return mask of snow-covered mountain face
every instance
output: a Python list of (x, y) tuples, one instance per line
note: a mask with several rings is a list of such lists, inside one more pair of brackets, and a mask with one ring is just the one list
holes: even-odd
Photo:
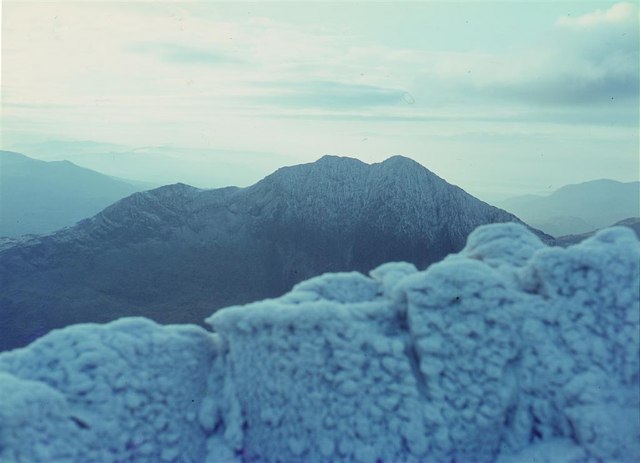
[(10, 243), (0, 252), (1, 320), (0, 350), (20, 346), (54, 328), (80, 322), (105, 322), (126, 315), (142, 315), (164, 323), (198, 323), (215, 309), (283, 294), (299, 281), (325, 272), (356, 270), (365, 272), (387, 261), (408, 261), (422, 268), (462, 248), (469, 233), (481, 224), (518, 221), (515, 216), (482, 202), (451, 185), (408, 158), (394, 157), (382, 163), (369, 165), (353, 159), (327, 156), (311, 164), (282, 168), (251, 187), (202, 190), (179, 184), (135, 194), (118, 202), (92, 218), (51, 235)]
[(577, 235), (607, 227), (622, 220), (640, 215), (640, 182), (629, 182), (625, 183), (606, 179), (602, 179), (563, 187), (546, 196), (529, 195), (511, 198), (496, 205), (515, 214), (529, 224), (556, 237), (567, 235)]
[(26, 234), (39, 234), (52, 232), (63, 227), (74, 225), (78, 221), (92, 216), (114, 202), (144, 188), (143, 186), (131, 184), (78, 166), (67, 161), (47, 162), (36, 160), (18, 153), (0, 150), (0, 237), (13, 238)]

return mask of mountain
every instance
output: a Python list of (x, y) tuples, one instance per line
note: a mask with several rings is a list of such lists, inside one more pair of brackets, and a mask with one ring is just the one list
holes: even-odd
[(178, 184), (138, 193), (117, 202), (95, 216), (54, 234), (7, 244), (0, 253), (0, 328), (0, 350), (22, 345), (56, 327), (81, 322), (106, 322), (125, 315), (143, 315), (162, 323), (199, 323), (216, 308), (282, 295), (298, 282), (324, 272), (356, 270), (365, 272), (386, 261), (409, 261), (421, 268), (463, 248), (468, 234), (481, 224), (519, 221), (515, 216), (487, 204), (448, 183), (410, 159), (397, 156), (371, 166), (355, 159), (327, 156), (314, 163), (283, 168), (250, 187), (204, 190)]
[(636, 217), (640, 215), (640, 182), (629, 182), (625, 183), (606, 179), (601, 179), (578, 184), (564, 186), (547, 196), (528, 195), (511, 198), (496, 205), (516, 215), (529, 224), (553, 236), (560, 236), (574, 234), (580, 234), (607, 227), (611, 224), (630, 217)]
[(281, 153), (265, 151), (228, 150), (168, 145), (130, 146), (118, 144), (87, 141), (51, 140), (44, 142), (12, 144), (14, 151), (31, 153), (39, 159), (50, 161), (59, 160), (68, 160), (77, 165), (119, 178), (136, 179), (152, 183), (155, 187), (179, 182), (207, 189), (228, 185), (229, 172), (232, 172), (233, 184), (250, 185), (263, 177), (265, 172), (270, 172), (287, 163), (291, 159)]
[(0, 237), (16, 237), (20, 235), (48, 233), (74, 224), (80, 220), (94, 215), (114, 202), (144, 188), (142, 185), (132, 184), (78, 166), (68, 161), (47, 162), (33, 159), (18, 153), (7, 151), (0, 151)]
[[(575, 235), (569, 235), (558, 237), (556, 240), (556, 244), (562, 246), (567, 246), (571, 245), (576, 244), (590, 237), (595, 235), (599, 230), (593, 230), (593, 231), (581, 234)], [(618, 222), (610, 226), (623, 226), (631, 229), (635, 232), (636, 236), (640, 239), (640, 217), (631, 217)]]

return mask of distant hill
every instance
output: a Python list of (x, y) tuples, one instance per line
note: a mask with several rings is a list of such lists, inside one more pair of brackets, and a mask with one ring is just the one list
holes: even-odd
[(604, 228), (623, 219), (640, 216), (640, 182), (631, 182), (625, 183), (612, 180), (603, 179), (578, 184), (565, 186), (546, 196), (527, 195), (509, 199), (497, 204), (501, 208), (513, 213), (532, 226), (554, 236), (586, 233), (597, 229)]
[(144, 188), (143, 184), (133, 184), (86, 169), (67, 161), (59, 161), (47, 162), (33, 159), (18, 153), (7, 151), (0, 151), (0, 237), (16, 237), (20, 235), (48, 233), (74, 224), (80, 220), (94, 215), (112, 203)]
[[(556, 244), (562, 246), (567, 246), (571, 245), (576, 244), (596, 234), (600, 230), (593, 230), (586, 233), (575, 235), (570, 235), (562, 236), (556, 239)], [(640, 240), (640, 217), (634, 217), (623, 220), (611, 225), (612, 226), (622, 226), (627, 227), (633, 230), (636, 234), (636, 235)]]
[(409, 261), (421, 268), (463, 248), (468, 234), (481, 224), (519, 221), (515, 216), (481, 201), (450, 184), (410, 159), (397, 156), (371, 166), (355, 159), (327, 156), (314, 163), (283, 168), (250, 187), (203, 190), (180, 184), (138, 193), (119, 201), (92, 218), (49, 236), (5, 243), (0, 253), (0, 349), (22, 345), (51, 329), (79, 322), (103, 322), (127, 315), (143, 315), (163, 323), (200, 323), (217, 308), (282, 295), (298, 282), (325, 272), (354, 270), (367, 271), (387, 261)]
[(233, 173), (233, 184), (248, 186), (263, 178), (266, 172), (270, 172), (290, 162), (290, 157), (281, 153), (265, 151), (227, 150), (169, 145), (129, 146), (103, 142), (51, 140), (44, 142), (15, 144), (13, 151), (29, 153), (38, 159), (50, 161), (68, 160), (80, 166), (122, 179), (136, 179), (154, 184), (149, 189), (163, 185), (177, 183), (183, 183), (202, 188), (215, 188), (229, 185), (229, 172)]

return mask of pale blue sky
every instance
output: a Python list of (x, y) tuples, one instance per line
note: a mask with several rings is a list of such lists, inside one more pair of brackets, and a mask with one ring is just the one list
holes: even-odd
[(313, 161), (325, 154), (345, 155), (376, 163), (396, 153), (411, 157), (452, 183), (488, 200), (516, 194), (544, 192), (565, 184), (606, 177), (625, 181), (638, 180), (638, 2), (258, 2), (3, 2), (2, 146), (42, 159), (67, 159), (106, 173), (162, 183), (181, 181), (204, 187), (252, 183), (279, 166)]

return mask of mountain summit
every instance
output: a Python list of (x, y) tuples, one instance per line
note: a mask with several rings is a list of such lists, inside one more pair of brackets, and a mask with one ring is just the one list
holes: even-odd
[(485, 203), (450, 184), (410, 159), (397, 156), (371, 166), (355, 159), (327, 156), (313, 163), (282, 168), (250, 187), (201, 190), (180, 183), (130, 195), (73, 227), (6, 247), (0, 253), (0, 330), (0, 350), (22, 345), (54, 328), (80, 322), (105, 322), (126, 315), (143, 315), (163, 323), (198, 323), (217, 308), (281, 295), (298, 282), (321, 273), (354, 270), (366, 272), (386, 261), (408, 261), (421, 268), (463, 248), (467, 235), (478, 226), (490, 223), (520, 221), (515, 216)]

